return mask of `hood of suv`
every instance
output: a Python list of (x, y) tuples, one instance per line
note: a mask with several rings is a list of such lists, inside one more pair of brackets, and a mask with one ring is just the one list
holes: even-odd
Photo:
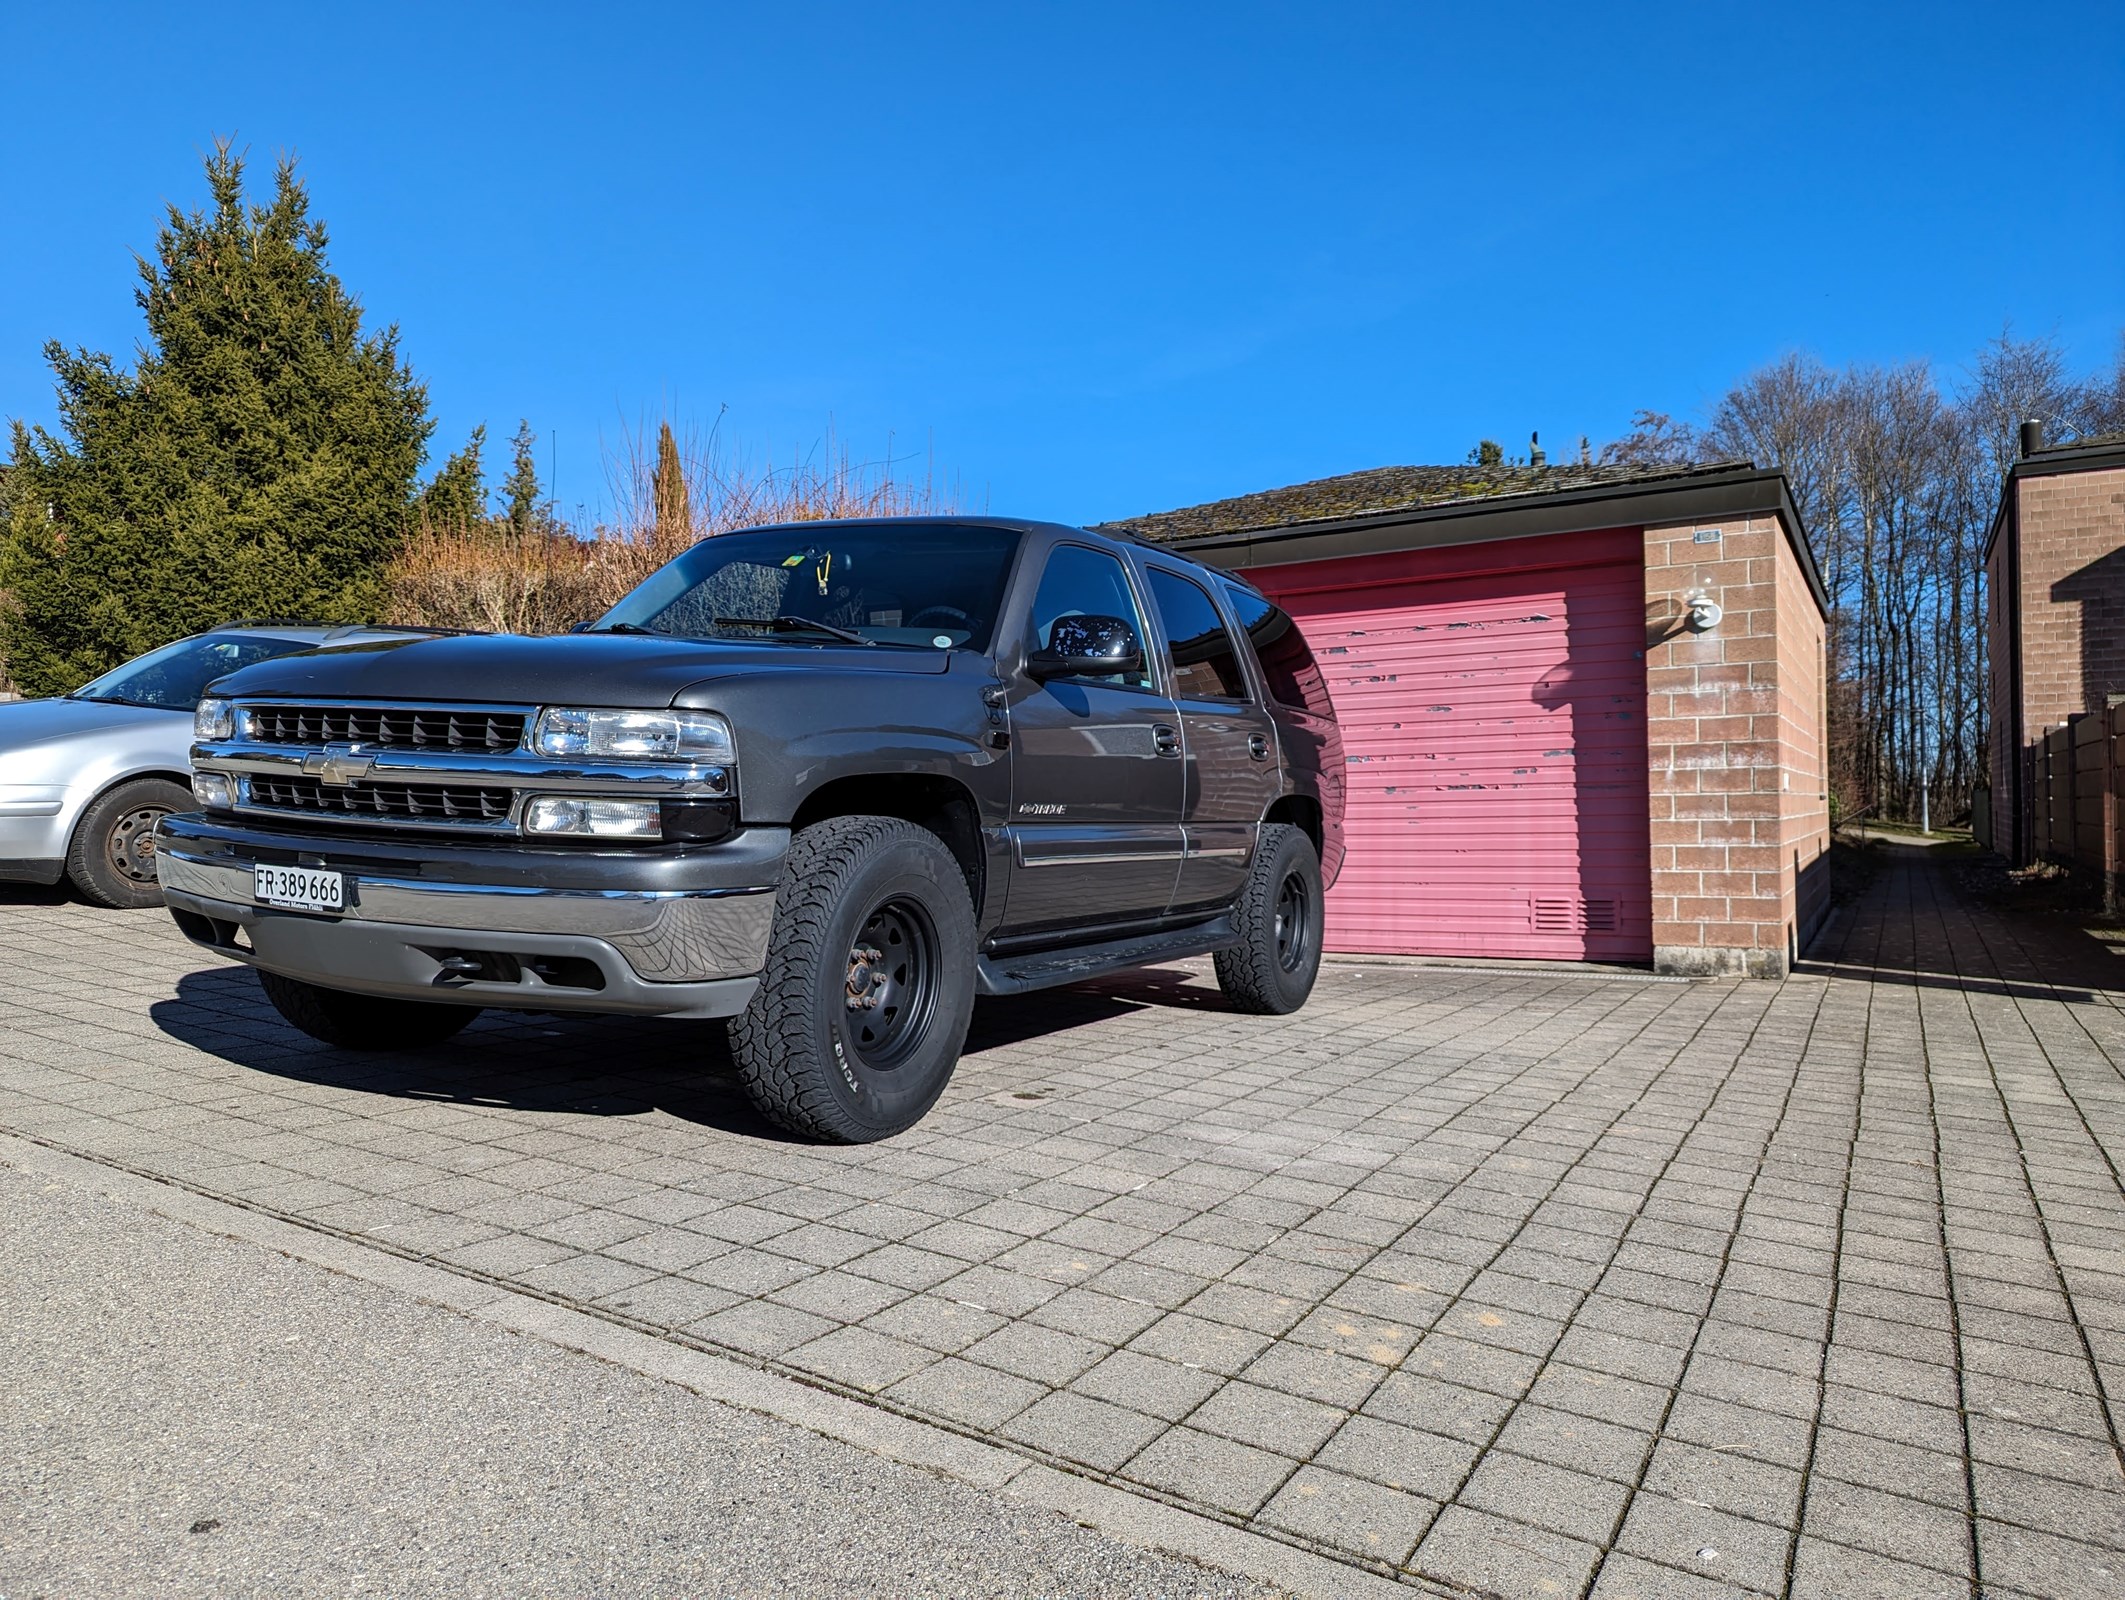
[(480, 635), (373, 641), (261, 662), (219, 680), (210, 689), (214, 695), (498, 704), (569, 704), (668, 707), (683, 690), (707, 680), (758, 671), (822, 670), (934, 675), (947, 671), (948, 653), (819, 643), (806, 639), (766, 641), (686, 640), (642, 635), (582, 634), (545, 637)]

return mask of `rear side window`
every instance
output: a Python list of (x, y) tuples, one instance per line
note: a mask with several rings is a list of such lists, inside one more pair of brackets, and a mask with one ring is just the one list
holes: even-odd
[(1323, 676), (1308, 645), (1293, 618), (1255, 592), (1226, 583), (1225, 594), (1255, 650), (1271, 698), (1281, 705), (1332, 720), (1335, 714)]
[(1166, 633), (1177, 698), (1246, 700), (1247, 689), (1236, 646), (1208, 594), (1191, 580), (1155, 567), (1149, 573), (1153, 599)]

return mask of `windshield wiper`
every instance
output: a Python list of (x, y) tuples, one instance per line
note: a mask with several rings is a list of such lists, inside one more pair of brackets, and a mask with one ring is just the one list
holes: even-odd
[(711, 623), (718, 626), (744, 626), (783, 632), (808, 631), (820, 633), (849, 643), (870, 647), (878, 643), (853, 631), (812, 619), (785, 614), (769, 618), (711, 617)]
[(656, 630), (628, 622), (617, 622), (602, 627), (585, 629), (584, 632), (643, 635), (653, 635)]

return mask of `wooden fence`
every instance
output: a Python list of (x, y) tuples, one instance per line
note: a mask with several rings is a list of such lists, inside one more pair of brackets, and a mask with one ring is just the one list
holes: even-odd
[(2125, 705), (2114, 705), (2079, 714), (2051, 730), (2033, 751), (2031, 814), (2033, 854), (2038, 858), (2077, 865), (2100, 874), (2107, 902), (2116, 890), (2125, 843), (2120, 837), (2120, 820), (2125, 814), (2119, 791), (2125, 784)]

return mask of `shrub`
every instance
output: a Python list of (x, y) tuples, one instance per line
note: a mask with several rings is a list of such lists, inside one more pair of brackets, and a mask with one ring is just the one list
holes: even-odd
[[(659, 567), (703, 538), (750, 526), (841, 517), (941, 514), (957, 509), (960, 497), (927, 471), (919, 481), (899, 477), (892, 461), (859, 463), (830, 438), (819, 459), (801, 459), (785, 467), (755, 465), (719, 449), (714, 438), (688, 449), (667, 422), (659, 425), (652, 445), (633, 435), (610, 465), (618, 510), (612, 521), (579, 534), (550, 517), (523, 517), (524, 487), (516, 483), (511, 496), (518, 515), (475, 518), (422, 516), (387, 576), (388, 621), (522, 633), (557, 633), (597, 617)], [(529, 451), (519, 451), (519, 475)]]

